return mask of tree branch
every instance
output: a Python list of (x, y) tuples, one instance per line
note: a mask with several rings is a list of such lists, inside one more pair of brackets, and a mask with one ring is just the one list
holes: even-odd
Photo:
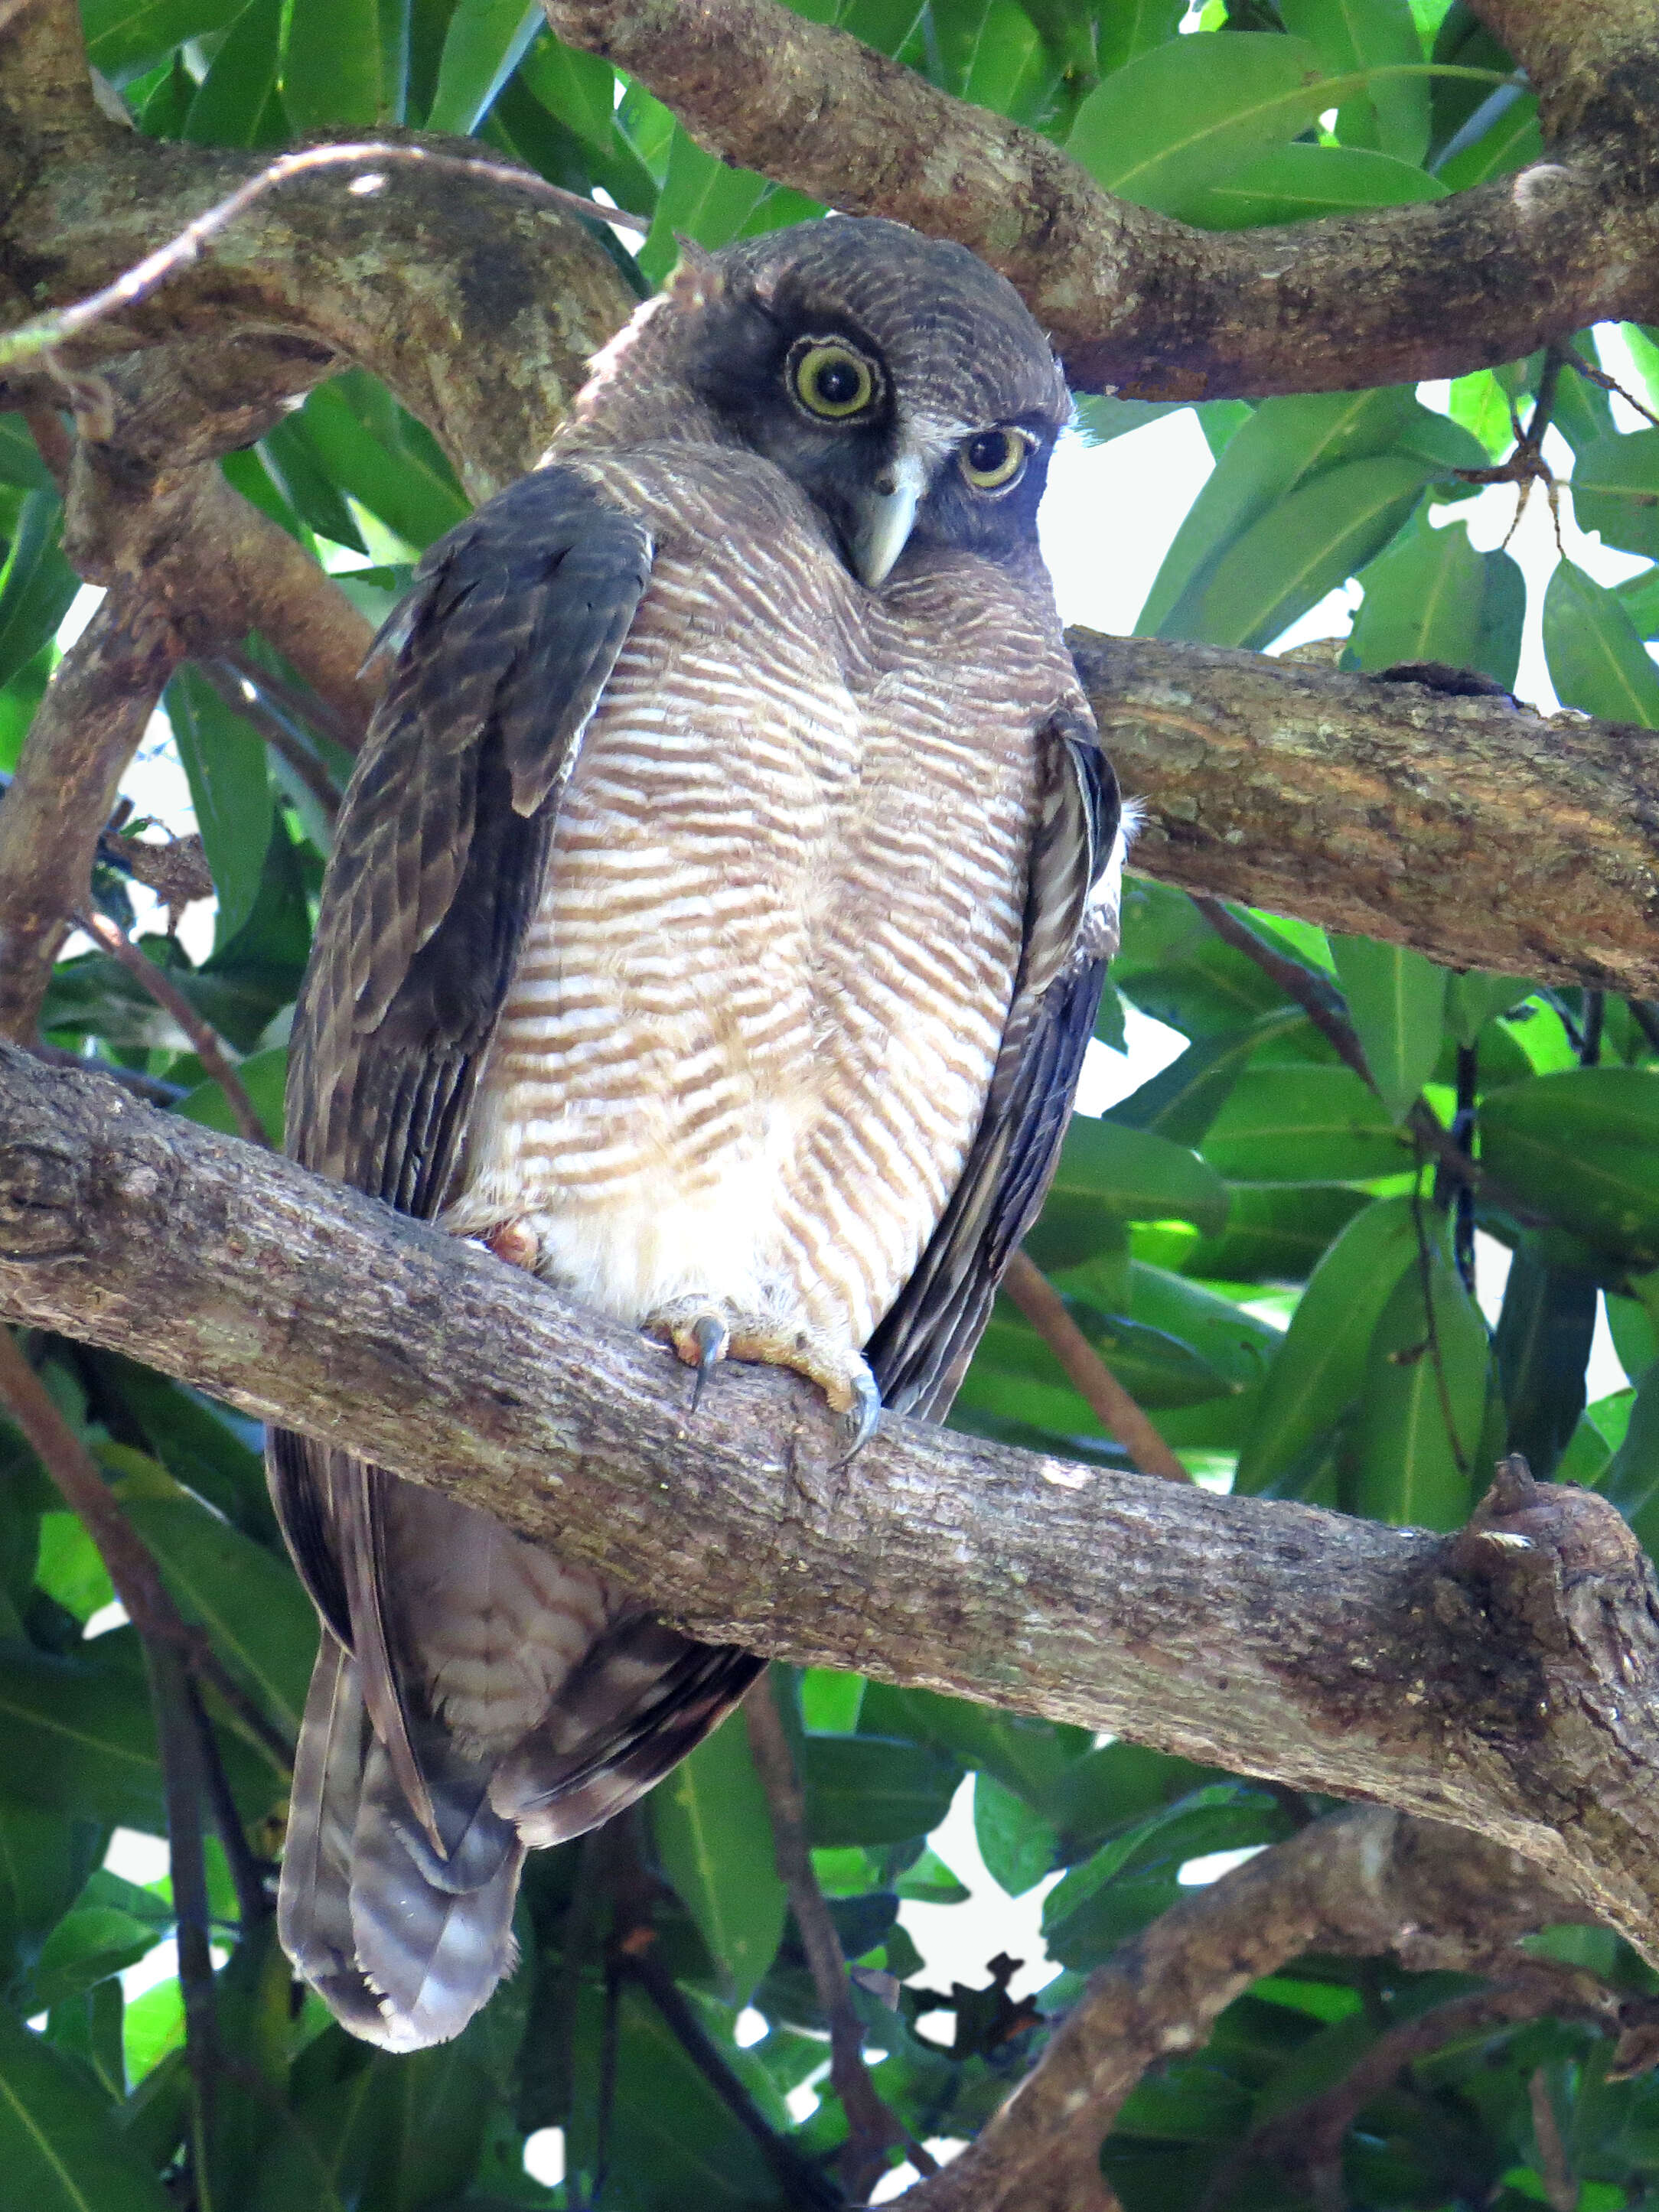
[(647, 1597), (702, 1637), (1106, 1729), (1210, 1764), (1455, 1821), (1538, 1861), (1561, 1887), (1659, 1960), (1659, 1601), (1648, 1564), (1622, 1519), (1595, 1493), (1535, 1485), (1512, 1462), (1468, 1530), (1451, 1539), (1344, 1517), (1290, 1501), (1228, 1497), (1025, 1454), (890, 1417), (850, 1467), (818, 1395), (795, 1378), (736, 1365), (723, 1370), (693, 1420), (672, 1356), (477, 1250), (268, 1154), (138, 1104), (114, 1085), (0, 1049), (0, 1310), (128, 1353), (241, 1406), (459, 1497)]
[(915, 2212), (1025, 2212), (1052, 2166), (1087, 2169), (1121, 2105), (1151, 2064), (1201, 2046), (1218, 2015), (1255, 1980), (1308, 1951), (1367, 1955), (1414, 1947), (1440, 1965), (1480, 1960), (1570, 1910), (1522, 1859), (1456, 1830), (1374, 1808), (1330, 1815), (1183, 1899), (1097, 1969), (1028, 2078), (957, 2160), (902, 2199)]
[(1139, 1472), (1179, 1482), (1192, 1480), (1188, 1470), (1133, 1398), (1113, 1375), (1068, 1313), (1061, 1297), (1022, 1249), (1015, 1253), (1004, 1279), (1003, 1291), (1044, 1339), (1106, 1431), (1123, 1446)]
[(1146, 802), (1152, 817), (1133, 851), (1138, 871), (1194, 891), (1296, 915), (1329, 928), (1414, 945), (1443, 963), (1599, 988), (1644, 998), (1659, 996), (1659, 769), (1651, 731), (1566, 714), (1547, 718), (1486, 696), (1456, 696), (1413, 684), (1316, 669), (1249, 653), (1073, 630), (1067, 639), (1124, 790)]
[(560, 37), (605, 57), (646, 84), (711, 152), (856, 214), (882, 214), (967, 244), (1008, 276), (1055, 342), (1076, 388), (1183, 399), (1368, 386), (1446, 375), (1524, 355), (1607, 315), (1652, 319), (1659, 297), (1659, 216), (1639, 187), (1659, 123), (1651, 0), (1628, 9), (1596, 46), (1594, 85), (1624, 84), (1616, 103), (1581, 97), (1560, 111), (1573, 122), (1594, 106), (1595, 139), (1563, 141), (1549, 161), (1437, 203), (1255, 231), (1209, 234), (1110, 196), (1049, 139), (945, 94), (843, 33), (765, 0), (543, 0)]
[(776, 1680), (769, 1669), (755, 1684), (744, 1706), (750, 1753), (768, 1800), (778, 1874), (785, 1885), (820, 2006), (831, 2035), (830, 2083), (847, 2118), (849, 2136), (840, 2154), (839, 2171), (848, 2203), (862, 2205), (886, 2166), (890, 2146), (905, 2142), (920, 2172), (932, 2171), (933, 2160), (920, 2145), (910, 2144), (905, 2130), (877, 2093), (863, 2057), (863, 2029), (853, 2004), (845, 1954), (811, 1863), (804, 1794), (778, 1707)]

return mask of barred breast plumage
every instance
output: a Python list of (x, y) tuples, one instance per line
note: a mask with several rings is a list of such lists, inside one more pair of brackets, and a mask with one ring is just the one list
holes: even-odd
[[(703, 1382), (726, 1355), (793, 1365), (823, 1386), (857, 1449), (881, 1404), (935, 1418), (949, 1405), (1010, 1255), (1042, 1202), (1095, 1015), (1121, 856), (1115, 790), (1065, 650), (1035, 542), (1035, 506), (1066, 399), (1048, 347), (1010, 289), (969, 255), (887, 224), (835, 220), (692, 258), (607, 354), (542, 469), (493, 500), (428, 555), (386, 641), (389, 680), (341, 813), (289, 1054), (289, 1142), (305, 1163), (489, 1246), (614, 1316), (661, 1334)], [(324, 1631), (298, 1752), (277, 1922), (290, 1957), (356, 2034), (403, 2050), (454, 2035), (512, 1963), (511, 1917), (524, 1850), (579, 1833), (642, 1794), (731, 1709), (760, 1664), (741, 1649), (698, 1645), (631, 1594), (520, 1540), (485, 1516), (295, 1435), (270, 1439), (273, 1494)]]

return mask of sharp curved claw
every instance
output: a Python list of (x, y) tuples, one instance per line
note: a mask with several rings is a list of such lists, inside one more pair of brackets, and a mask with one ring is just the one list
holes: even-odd
[(697, 1346), (699, 1355), (692, 1380), (689, 1412), (696, 1413), (707, 1383), (715, 1367), (726, 1357), (731, 1340), (726, 1325), (714, 1314), (701, 1316), (690, 1324), (690, 1333)]
[(878, 1389), (866, 1367), (852, 1382), (855, 1395), (853, 1405), (842, 1417), (844, 1429), (850, 1440), (842, 1466), (849, 1463), (867, 1443), (878, 1427), (882, 1408)]

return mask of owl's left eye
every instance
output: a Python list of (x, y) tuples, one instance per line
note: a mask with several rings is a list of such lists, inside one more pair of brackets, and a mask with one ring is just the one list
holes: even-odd
[(1031, 441), (1019, 430), (998, 428), (979, 432), (964, 441), (959, 450), (962, 471), (968, 482), (978, 490), (996, 490), (1008, 488), (1022, 473), (1031, 449)]
[(847, 420), (868, 410), (877, 393), (877, 377), (871, 362), (848, 345), (831, 340), (810, 343), (796, 353), (790, 368), (794, 396), (811, 414), (830, 420)]

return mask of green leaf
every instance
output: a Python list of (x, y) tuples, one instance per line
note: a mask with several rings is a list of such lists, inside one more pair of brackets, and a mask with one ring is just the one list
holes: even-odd
[(1152, 1814), (1067, 1873), (1044, 1899), (1042, 1928), (1051, 1956), (1078, 1971), (1089, 1969), (1175, 1900), (1179, 1869), (1188, 1860), (1273, 1840), (1284, 1832), (1286, 1816), (1267, 1794), (1231, 1781), (1205, 1787)]
[(277, 143), (290, 134), (278, 89), (283, 22), (286, 0), (252, 0), (234, 20), (190, 106), (182, 132), (185, 138), (195, 143), (253, 147)]
[(1403, 1120), (1432, 1073), (1441, 1049), (1448, 972), (1412, 949), (1358, 937), (1332, 935), (1330, 944), (1337, 973), (1369, 1066), (1387, 1109), (1396, 1123)]
[(89, 63), (118, 87), (164, 58), (181, 41), (222, 29), (235, 13), (237, 0), (84, 0), (81, 13)]
[(1185, 9), (1182, 0), (1115, 0), (1114, 5), (1097, 13), (1096, 65), (1103, 77), (1176, 38)]
[(1246, 1310), (1235, 1301), (1162, 1267), (1136, 1260), (1131, 1263), (1131, 1311), (1135, 1321), (1162, 1331), (1185, 1344), (1237, 1391), (1254, 1389), (1261, 1382), (1282, 1343), (1284, 1330)]
[(54, 1658), (18, 1642), (0, 1643), (0, 1796), (158, 1833), (164, 1818), (151, 1709), (132, 1631), (116, 1630), (97, 1639), (74, 1659)]
[(817, 1846), (900, 1842), (931, 1832), (944, 1818), (963, 1771), (957, 1761), (941, 1752), (872, 1735), (812, 1735), (805, 1739), (805, 1778), (810, 1838)]
[(1231, 1181), (1329, 1182), (1366, 1181), (1401, 1171), (1410, 1164), (1410, 1152), (1385, 1108), (1356, 1074), (1344, 1066), (1312, 1064), (1249, 1067), (1242, 1072), (1204, 1143), (1204, 1158)]
[[(236, 1072), (272, 1146), (279, 1148), (283, 1139), (285, 1080), (288, 1053), (286, 1046), (276, 1046), (244, 1060)], [(222, 1086), (216, 1080), (207, 1080), (194, 1087), (174, 1110), (189, 1118), (227, 1134), (241, 1133)]]
[(1512, 681), (1519, 647), (1519, 620), (1513, 638), (1495, 635), (1493, 620), (1509, 611), (1498, 605), (1515, 564), (1506, 553), (1480, 554), (1471, 545), (1462, 522), (1436, 529), (1421, 508), (1414, 522), (1366, 567), (1361, 578), (1365, 594), (1343, 658), (1344, 665), (1373, 672), (1404, 663), (1430, 662), (1482, 671), (1501, 682)]
[(987, 1706), (923, 1690), (903, 1690), (887, 1684), (870, 1683), (860, 1717), (864, 1732), (932, 1746), (965, 1766), (995, 1776), (1003, 1785), (1038, 1810), (1048, 1814), (1066, 1789), (1068, 1775), (1091, 1741), (1086, 1730), (994, 1711)]
[(1586, 1403), (1586, 1376), (1596, 1322), (1598, 1294), (1595, 1280), (1585, 1273), (1550, 1265), (1537, 1237), (1523, 1236), (1512, 1260), (1493, 1346), (1508, 1419), (1505, 1450), (1523, 1455), (1538, 1480), (1549, 1480), (1571, 1438)]
[(108, 1830), (103, 1824), (6, 1799), (0, 1799), (0, 1988), (34, 1963), (54, 1928), (70, 1908), (106, 1846)]
[(1412, 1266), (1398, 1279), (1383, 1308), (1369, 1347), (1359, 1417), (1360, 1458), (1354, 1503), (1358, 1512), (1395, 1524), (1449, 1529), (1462, 1525), (1476, 1494), (1477, 1453), (1486, 1407), (1489, 1341), (1486, 1324), (1450, 1259), (1443, 1223), (1425, 1216), (1424, 1231), (1429, 1238), (1427, 1266)]
[(475, 131), (534, 39), (544, 21), (538, 6), (519, 0), (459, 0), (446, 34), (436, 84), (426, 128), (468, 137)]
[(1176, 629), (1173, 617), (1163, 631), (1223, 646), (1264, 647), (1339, 584), (1376, 556), (1404, 523), (1432, 470), (1407, 454), (1389, 453), (1337, 465), (1297, 487), (1226, 549), (1214, 566), (1194, 619)]
[(339, 488), (377, 516), (410, 545), (422, 550), (465, 518), (470, 507), (431, 436), (393, 404), (387, 392), (362, 372), (353, 372), (314, 389), (292, 424), (302, 427), (323, 469)]
[(654, 1836), (662, 1868), (720, 1966), (732, 2002), (745, 2003), (775, 1955), (787, 1908), (787, 1893), (776, 1870), (772, 1827), (765, 1795), (750, 1755), (742, 1713), (732, 1712), (653, 1794), (650, 1802)]
[(1656, 566), (1615, 587), (1614, 595), (1639, 637), (1649, 641), (1659, 636), (1659, 566)]
[(1109, 1109), (1104, 1119), (1127, 1127), (1148, 1130), (1182, 1146), (1200, 1146), (1238, 1077), (1260, 1048), (1299, 1027), (1307, 1019), (1300, 1006), (1286, 1006), (1262, 1014), (1247, 1028), (1225, 1031), (1193, 1042), (1179, 1058)]
[(1207, 229), (1224, 230), (1294, 222), (1373, 208), (1422, 203), (1446, 197), (1447, 187), (1419, 167), (1382, 153), (1349, 147), (1291, 143), (1260, 155), (1181, 203), (1180, 219)]
[(665, 283), (678, 256), (678, 236), (684, 234), (713, 251), (735, 240), (766, 191), (768, 179), (746, 170), (728, 167), (704, 150), (677, 124), (671, 146), (667, 169), (650, 233), (638, 256), (641, 269), (653, 286)]
[(1466, 139), (1462, 133), (1447, 156), (1437, 165), (1435, 173), (1451, 191), (1462, 191), (1536, 162), (1543, 157), (1544, 150), (1536, 95), (1518, 86), (1496, 88), (1471, 119), (1473, 127)]
[(1185, 199), (1261, 150), (1291, 140), (1331, 104), (1313, 47), (1303, 40), (1264, 34), (1201, 33), (1159, 45), (1112, 74), (1082, 103), (1066, 142), (1067, 149), (1105, 188), (1121, 198), (1175, 213)]
[(258, 896), (274, 820), (274, 803), (264, 743), (246, 721), (229, 709), (201, 676), (188, 666), (173, 678), (166, 694), (167, 708), (187, 779), (206, 857), (219, 898), (215, 934), (216, 947), (227, 945), (250, 916)]
[(1644, 1268), (1659, 1264), (1659, 1076), (1644, 1070), (1597, 1067), (1552, 1073), (1490, 1091), (1482, 1099), (1480, 1120), (1481, 1161), (1495, 1178), (1547, 1218)]
[(1659, 559), (1659, 428), (1648, 428), (1627, 434), (1605, 437), (1589, 446), (1575, 458), (1571, 485), (1575, 516), (1582, 530), (1599, 532), (1604, 544)]
[(294, 132), (307, 133), (330, 128), (371, 128), (381, 117), (380, 17), (376, 0), (284, 0), (279, 82), (283, 107)]
[(15, 2203), (34, 2212), (167, 2212), (168, 2199), (156, 2179), (120, 2135), (111, 2105), (81, 2070), (10, 2014), (0, 2008), (0, 2166)]
[(1221, 1176), (1193, 1151), (1150, 1130), (1079, 1115), (1069, 1126), (1043, 1215), (1044, 1223), (1061, 1224), (1070, 1211), (1091, 1217), (1101, 1212), (1115, 1222), (1175, 1218), (1190, 1221), (1211, 1234), (1219, 1234), (1227, 1221), (1228, 1194)]
[(40, 457), (21, 414), (0, 412), (0, 482), (26, 489), (51, 492), (54, 489), (53, 480)]
[(0, 571), (0, 687), (10, 683), (52, 639), (79, 587), (79, 580), (59, 550), (62, 507), (55, 491), (43, 490), (28, 493), (21, 502), (10, 545)]
[(1446, 1026), (1459, 1044), (1473, 1048), (1488, 1023), (1528, 997), (1530, 987), (1526, 979), (1473, 969), (1452, 973), (1447, 981), (1445, 1016)]
[(33, 1969), (16, 1993), (17, 2008), (31, 2014), (49, 2008), (117, 1974), (147, 1954), (161, 1938), (159, 1929), (116, 1908), (94, 1906), (71, 1911), (50, 1934)]
[(1364, 1194), (1338, 1186), (1234, 1186), (1227, 1227), (1220, 1239), (1206, 1239), (1192, 1248), (1181, 1262), (1183, 1273), (1232, 1282), (1298, 1282), (1305, 1280), (1340, 1231), (1371, 1201)]
[(1551, 678), (1563, 703), (1604, 718), (1659, 728), (1659, 674), (1619, 599), (1571, 562), (1559, 562), (1545, 592), (1542, 635)]
[(520, 81), (548, 111), (587, 145), (605, 154), (611, 149), (615, 138), (616, 75), (611, 64), (599, 56), (574, 49), (548, 32), (534, 40), (520, 66)]
[(1368, 1348), (1384, 1307), (1401, 1274), (1418, 1261), (1414, 1209), (1410, 1197), (1375, 1200), (1343, 1230), (1313, 1273), (1267, 1379), (1239, 1456), (1235, 1487), (1239, 1493), (1262, 1494), (1290, 1474), (1317, 1439), (1332, 1427), (1362, 1390)]
[(118, 1488), (128, 1516), (156, 1559), (168, 1589), (186, 1617), (200, 1624), (231, 1674), (249, 1688), (277, 1728), (297, 1736), (316, 1650), (318, 1632), (314, 1609), (285, 1562), (180, 1492), (170, 1496), (131, 1494), (131, 1484)]
[[(1424, 51), (1407, 0), (1279, 0), (1279, 14), (1288, 33), (1310, 40), (1325, 70), (1334, 77), (1374, 70), (1391, 70), (1423, 64)], [(1420, 164), (1429, 144), (1431, 80), (1426, 76), (1389, 76), (1340, 106), (1336, 130), (1345, 146), (1377, 149), (1407, 167)]]
[(1659, 1362), (1649, 1367), (1638, 1389), (1625, 1436), (1597, 1486), (1624, 1516), (1650, 1556), (1659, 1557)]
[(1394, 452), (1422, 410), (1410, 389), (1396, 388), (1272, 399), (1255, 409), (1233, 434), (1176, 534), (1137, 621), (1138, 634), (1183, 635), (1197, 611), (1207, 579), (1223, 554), (1255, 522), (1302, 484), (1339, 463)]
[(988, 1773), (981, 1772), (975, 1781), (974, 1816), (975, 1835), (985, 1866), (1008, 1896), (1021, 1896), (1051, 1871), (1058, 1844), (1054, 1828), (1023, 1799)]

